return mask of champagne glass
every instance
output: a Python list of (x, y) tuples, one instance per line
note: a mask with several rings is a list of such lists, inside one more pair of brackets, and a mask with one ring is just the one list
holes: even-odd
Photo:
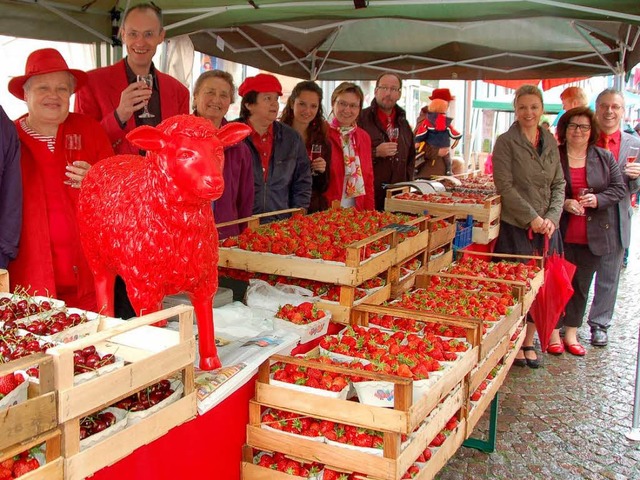
[[(66, 162), (68, 166), (72, 166), (74, 161), (81, 160), (82, 154), (81, 152), (82, 148), (82, 138), (80, 134), (66, 134), (65, 139), (65, 156)], [(68, 179), (64, 181), (64, 184), (72, 186), (75, 185), (75, 181)]]
[[(396, 144), (397, 145), (399, 137), (399, 128), (395, 127), (389, 127), (387, 130), (387, 134), (389, 138), (389, 141)], [(396, 148), (396, 153), (390, 156), (395, 160), (396, 159), (397, 153), (397, 146)]]
[[(322, 145), (320, 144), (312, 144), (311, 147), (311, 154), (310, 158), (312, 163), (315, 159), (322, 157)], [(312, 176), (319, 175), (317, 174), (320, 173), (313, 169), (312, 165), (311, 170)]]
[[(150, 90), (153, 86), (153, 74), (148, 74), (146, 75), (137, 75), (137, 81), (139, 82), (141, 81), (145, 83)], [(154, 118), (155, 116), (148, 111), (148, 101), (143, 108), (143, 113), (139, 114), (139, 118)]]

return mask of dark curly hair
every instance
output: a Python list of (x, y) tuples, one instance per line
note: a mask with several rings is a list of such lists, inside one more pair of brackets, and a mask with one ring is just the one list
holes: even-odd
[(599, 136), (599, 131), (594, 112), (588, 107), (577, 107), (569, 110), (561, 116), (557, 124), (556, 134), (560, 144), (566, 144), (566, 132), (569, 124), (574, 117), (580, 116), (584, 116), (588, 118), (591, 126), (588, 144), (593, 145), (596, 143)]
[(309, 124), (307, 132), (307, 149), (313, 144), (325, 143), (327, 136), (327, 128), (322, 107), (323, 93), (322, 89), (313, 81), (301, 81), (293, 89), (282, 112), (280, 120), (283, 123), (293, 127), (294, 115), (293, 107), (296, 100), (302, 92), (309, 91), (317, 94), (319, 98), (318, 106), (318, 110), (314, 119)]

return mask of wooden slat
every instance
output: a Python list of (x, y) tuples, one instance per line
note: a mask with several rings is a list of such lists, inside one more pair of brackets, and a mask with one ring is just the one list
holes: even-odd
[(9, 275), (8, 271), (4, 269), (0, 269), (0, 292), (9, 292)]
[(66, 458), (65, 463), (65, 480), (80, 480), (128, 455), (136, 449), (164, 435), (172, 428), (196, 416), (196, 397), (193, 393), (160, 410), (139, 423), (130, 426), (99, 443), (87, 449)]

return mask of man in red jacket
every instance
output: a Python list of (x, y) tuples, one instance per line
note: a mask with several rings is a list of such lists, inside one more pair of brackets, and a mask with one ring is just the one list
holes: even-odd
[[(120, 33), (127, 50), (127, 57), (114, 65), (98, 69), (88, 72), (88, 83), (76, 93), (75, 111), (89, 115), (99, 121), (107, 133), (117, 154), (140, 152), (125, 139), (126, 134), (137, 126), (144, 125), (155, 126), (165, 119), (174, 115), (189, 113), (189, 93), (187, 88), (172, 77), (157, 71), (153, 64), (152, 60), (158, 46), (164, 41), (165, 33), (160, 10), (152, 4), (139, 4), (128, 10), (124, 17)], [(142, 81), (137, 81), (138, 75), (153, 75), (153, 84), (151, 89)], [(140, 118), (145, 104), (153, 118)]]
[[(160, 9), (148, 2), (131, 7), (124, 16), (120, 33), (127, 50), (127, 57), (114, 65), (101, 68), (88, 72), (88, 82), (76, 93), (75, 111), (89, 115), (99, 121), (107, 133), (116, 154), (140, 154), (139, 149), (131, 145), (124, 136), (139, 125), (156, 126), (163, 120), (176, 114), (189, 114), (189, 92), (187, 88), (171, 76), (162, 73), (155, 69), (152, 61), (158, 46), (164, 41), (165, 33)], [(125, 285), (121, 278), (117, 276), (115, 290), (115, 315), (124, 318), (135, 317), (135, 312), (128, 299)], [(138, 81), (138, 76), (152, 74), (153, 80), (151, 89), (142, 81)], [(145, 105), (151, 115), (148, 119), (140, 116)]]

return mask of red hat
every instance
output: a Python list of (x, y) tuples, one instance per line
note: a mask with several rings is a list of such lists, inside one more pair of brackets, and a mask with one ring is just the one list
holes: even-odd
[(249, 77), (244, 80), (238, 89), (238, 94), (243, 97), (248, 93), (253, 91), (260, 93), (276, 92), (280, 97), (282, 94), (282, 87), (278, 79), (274, 75), (268, 74), (259, 74), (253, 77)]
[(34, 76), (51, 73), (65, 71), (70, 73), (76, 78), (76, 90), (82, 86), (87, 80), (87, 74), (80, 70), (70, 69), (62, 56), (57, 50), (50, 48), (46, 48), (32, 52), (27, 59), (25, 70), (25, 75), (12, 78), (8, 85), (9, 92), (19, 99), (24, 100), (24, 85), (28, 79)]
[(432, 95), (428, 98), (431, 100), (438, 99), (444, 100), (448, 102), (455, 100), (455, 97), (451, 95), (449, 89), (443, 88), (433, 89)]

